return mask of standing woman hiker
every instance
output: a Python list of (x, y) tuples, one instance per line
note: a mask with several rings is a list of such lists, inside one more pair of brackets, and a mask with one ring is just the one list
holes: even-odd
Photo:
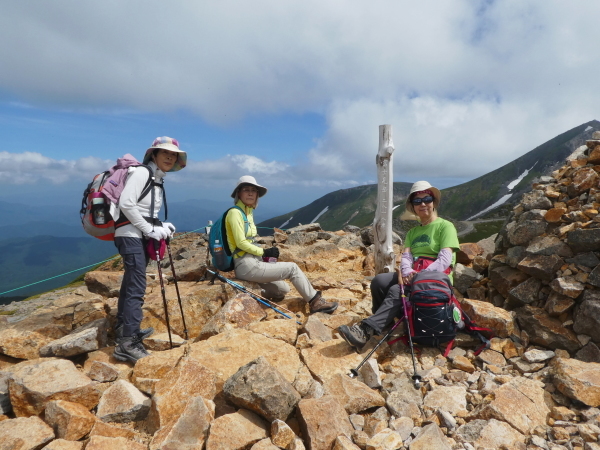
[[(321, 297), (321, 292), (314, 289), (305, 275), (294, 262), (265, 262), (272, 258), (279, 258), (279, 249), (275, 247), (264, 249), (255, 245), (253, 241), (257, 233), (253, 217), (253, 211), (257, 207), (259, 198), (266, 194), (267, 189), (257, 183), (254, 177), (246, 175), (241, 177), (231, 195), (234, 200), (235, 208), (230, 209), (226, 217), (226, 228), (228, 243), (234, 259), (235, 274), (238, 279), (255, 282), (260, 285), (266, 298), (275, 301), (281, 301), (290, 290), (285, 280), (290, 280), (298, 292), (309, 305), (311, 314), (318, 312), (331, 313), (338, 308), (338, 302), (328, 302)], [(249, 225), (246, 225), (241, 210), (245, 213)]]
[[(441, 192), (426, 181), (418, 181), (412, 185), (406, 204), (406, 211), (417, 216), (420, 224), (407, 233), (399, 269), (404, 287), (409, 287), (416, 273), (422, 271), (437, 271), (447, 273), (452, 282), (451, 272), (456, 260), (456, 251), (460, 249), (456, 229), (452, 223), (439, 217), (437, 212), (441, 197)], [(393, 322), (395, 317), (401, 317), (403, 313), (400, 299), (399, 272), (378, 274), (371, 282), (372, 308), (373, 315), (351, 327), (344, 325), (337, 329), (348, 344), (360, 351), (374, 334), (380, 335), (385, 327)]]
[[(159, 241), (172, 237), (176, 227), (167, 222), (162, 223), (158, 218), (161, 207), (166, 201), (164, 197), (163, 180), (167, 172), (179, 171), (186, 166), (187, 154), (180, 150), (177, 140), (165, 136), (156, 138), (145, 154), (143, 164), (148, 166), (150, 172), (143, 167), (137, 166), (129, 168), (126, 183), (121, 194), (118, 207), (122, 215), (112, 215), (119, 218), (115, 226), (115, 245), (123, 259), (124, 274), (120, 290), (115, 331), (117, 344), (113, 355), (117, 360), (134, 362), (149, 354), (141, 341), (155, 331), (151, 328), (140, 330), (143, 314), (142, 309), (146, 287), (146, 267), (150, 258), (146, 249), (150, 238)], [(150, 177), (153, 177), (150, 193), (139, 199)]]

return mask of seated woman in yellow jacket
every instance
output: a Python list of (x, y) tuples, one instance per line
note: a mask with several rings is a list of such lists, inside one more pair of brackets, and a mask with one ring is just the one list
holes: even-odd
[(328, 302), (321, 297), (321, 292), (314, 289), (305, 275), (294, 262), (265, 262), (272, 258), (279, 258), (279, 249), (275, 247), (264, 249), (254, 244), (254, 238), (257, 232), (252, 213), (258, 204), (258, 199), (266, 194), (267, 189), (257, 183), (254, 177), (246, 175), (240, 178), (231, 196), (234, 200), (234, 204), (243, 210), (247, 217), (248, 227), (245, 223), (243, 216), (240, 210), (236, 208), (231, 209), (226, 216), (226, 229), (229, 246), (234, 258), (235, 275), (238, 279), (256, 282), (262, 287), (264, 296), (274, 301), (280, 301), (291, 290), (284, 280), (290, 280), (298, 292), (309, 305), (311, 314), (317, 312), (332, 313), (339, 305), (335, 302)]

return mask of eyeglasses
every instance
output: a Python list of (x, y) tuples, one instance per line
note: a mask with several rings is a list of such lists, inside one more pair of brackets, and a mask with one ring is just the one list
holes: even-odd
[(433, 202), (434, 200), (435, 199), (431, 196), (425, 196), (427, 197), (419, 198), (415, 198), (411, 200), (411, 204), (414, 205), (419, 205), (422, 203), (429, 204)]
[(247, 193), (257, 193), (258, 191), (258, 189), (254, 188), (242, 188), (241, 191)]

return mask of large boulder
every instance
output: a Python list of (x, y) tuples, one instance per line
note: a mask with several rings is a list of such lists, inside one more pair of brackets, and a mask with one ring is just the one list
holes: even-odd
[(501, 386), (495, 390), (493, 395), (468, 415), (470, 420), (477, 419), (487, 420), (496, 419), (507, 423), (523, 434), (529, 434), (538, 426), (545, 426), (547, 417), (550, 411), (546, 403), (545, 394), (542, 383), (522, 377), (518, 377)]
[(110, 324), (106, 318), (100, 318), (79, 328), (67, 335), (51, 342), (47, 344), (40, 349), (40, 356), (56, 356), (65, 357), (74, 356), (93, 351), (107, 346), (107, 332)]
[(553, 382), (557, 389), (569, 398), (576, 400), (592, 407), (596, 407), (600, 406), (600, 364), (591, 362), (585, 362), (574, 359), (555, 358), (551, 364), (551, 373)]
[(241, 450), (249, 448), (252, 444), (268, 437), (269, 427), (259, 416), (252, 412), (244, 409), (241, 409), (234, 413), (221, 416), (214, 420), (210, 426), (210, 432), (206, 444), (206, 450), (219, 450), (223, 449), (234, 450)]
[(107, 422), (131, 422), (145, 419), (150, 409), (151, 400), (147, 397), (128, 381), (124, 380), (118, 380), (107, 389), (103, 394), (98, 405), (97, 416), (100, 420)]
[(9, 389), (11, 404), (16, 415), (26, 417), (41, 414), (51, 400), (64, 400), (80, 404), (89, 409), (96, 406), (100, 398), (100, 393), (96, 383), (79, 371), (71, 361), (54, 359), (47, 360), (42, 359), (23, 366), (11, 374)]
[(298, 409), (297, 416), (300, 423), (305, 441), (311, 450), (330, 450), (336, 438), (341, 435), (351, 438), (352, 436), (353, 428), (345, 410), (333, 396), (325, 396), (318, 399), (302, 399), (298, 405)]
[(54, 439), (55, 435), (51, 427), (46, 424), (37, 416), (31, 417), (20, 417), (13, 419), (0, 421), (0, 449), (39, 449)]
[(285, 421), (290, 415), (301, 398), (290, 382), (285, 379), (277, 369), (270, 364), (263, 355), (243, 366), (227, 380), (223, 387), (223, 393), (228, 400), (238, 406), (253, 411), (271, 422), (278, 419)]
[(176, 449), (202, 449), (207, 439), (211, 422), (214, 420), (215, 406), (212, 401), (204, 399), (201, 396), (192, 397), (187, 401), (184, 409), (178, 414), (174, 416), (155, 433), (149, 446), (150, 450), (155, 450), (171, 448)]
[(152, 404), (147, 421), (147, 426), (151, 431), (155, 431), (164, 426), (182, 413), (190, 399), (199, 396), (207, 400), (213, 400), (216, 394), (216, 377), (214, 372), (206, 368), (197, 360), (191, 357), (183, 357), (176, 364), (164, 377), (155, 383)]
[(56, 400), (48, 403), (44, 414), (46, 423), (52, 427), (57, 437), (65, 440), (76, 441), (83, 438), (89, 434), (97, 419), (94, 415), (83, 406), (79, 404), (62, 400)]
[(203, 340), (227, 330), (235, 328), (244, 328), (254, 322), (258, 322), (265, 318), (266, 314), (263, 307), (254, 299), (248, 295), (243, 293), (239, 293), (225, 304), (219, 311), (219, 312), (209, 319), (202, 329), (195, 341)]
[(212, 337), (206, 340), (195, 343), (190, 346), (190, 356), (201, 362), (203, 366), (213, 371), (216, 375), (217, 390), (221, 389), (226, 380), (244, 365), (254, 360), (260, 356), (264, 355), (268, 362), (279, 371), (288, 382), (292, 383), (302, 364), (295, 348), (278, 339), (272, 339), (256, 333), (240, 329), (235, 329)]

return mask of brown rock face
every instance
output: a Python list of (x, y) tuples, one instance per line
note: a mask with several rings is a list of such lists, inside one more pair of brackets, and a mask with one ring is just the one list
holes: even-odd
[(259, 416), (247, 410), (241, 409), (237, 412), (219, 417), (212, 422), (208, 439), (206, 443), (206, 450), (219, 450), (223, 449), (238, 450), (246, 449), (252, 444), (268, 437), (269, 429), (268, 424), (262, 420)]
[(0, 448), (5, 449), (38, 449), (43, 447), (47, 443), (54, 439), (55, 435), (51, 427), (46, 424), (37, 416), (27, 418), (21, 417), (14, 419), (0, 421)]
[(509, 295), (509, 291), (529, 278), (527, 274), (521, 271), (505, 265), (501, 265), (492, 269), (490, 265), (490, 279), (494, 286), (503, 297), (507, 298)]
[[(359, 364), (363, 357), (355, 352), (343, 339), (335, 339), (330, 341), (316, 343), (313, 347), (300, 350), (302, 357), (306, 365), (319, 381), (323, 382), (338, 374), (348, 375), (350, 369)], [(369, 352), (367, 348), (364, 348), (363, 353)]]
[(184, 410), (180, 414), (173, 416), (169, 422), (156, 432), (150, 444), (150, 450), (166, 449), (170, 448), (183, 450), (202, 449), (207, 439), (210, 425), (214, 418), (214, 403), (199, 396), (189, 399)]
[(596, 407), (600, 406), (600, 363), (585, 362), (574, 359), (570, 359), (556, 358), (551, 364), (551, 373), (554, 385), (565, 395), (570, 398), (577, 400), (589, 406)]
[(280, 340), (267, 338), (263, 335), (240, 329), (236, 329), (212, 337), (206, 340), (192, 344), (190, 356), (203, 363), (201, 364), (217, 374), (217, 389), (221, 389), (226, 380), (242, 366), (259, 357), (264, 355), (271, 365), (277, 368), (287, 381), (293, 382), (302, 364), (294, 347)]
[(199, 396), (207, 400), (213, 400), (216, 394), (216, 377), (214, 372), (206, 368), (196, 359), (189, 357), (184, 357), (159, 381), (155, 385), (153, 400), (147, 423), (150, 430), (155, 431), (164, 426), (182, 413), (190, 399)]
[(495, 307), (491, 304), (487, 302), (469, 299), (462, 299), (461, 306), (470, 319), (479, 326), (490, 328), (494, 331), (495, 335), (499, 337), (507, 337), (516, 333), (517, 329), (514, 318), (512, 313), (501, 308)]
[(57, 437), (68, 440), (76, 441), (88, 435), (96, 421), (96, 417), (80, 404), (61, 400), (49, 402), (45, 410), (45, 422), (52, 427)]
[(574, 333), (570, 329), (563, 327), (561, 322), (549, 316), (545, 310), (530, 306), (526, 306), (516, 310), (518, 322), (521, 328), (528, 333), (531, 342), (548, 348), (558, 348), (573, 352), (581, 348), (581, 344)]
[(118, 297), (121, 284), (124, 273), (120, 272), (92, 271), (85, 274), (84, 280), (89, 291), (95, 293), (99, 294), (105, 297)]
[(449, 444), (446, 438), (436, 423), (431, 423), (424, 427), (410, 444), (410, 450), (451, 450), (452, 447)]
[(45, 408), (48, 402), (55, 400), (65, 400), (82, 404), (85, 408), (90, 409), (97, 405), (101, 394), (96, 387), (96, 383), (78, 371), (73, 363), (67, 360), (40, 360), (40, 362), (28, 365), (23, 367), (12, 374), (10, 386), (10, 397), (14, 412), (18, 416), (26, 416), (39, 415)]
[(319, 399), (302, 399), (298, 405), (298, 417), (302, 428), (305, 441), (311, 450), (330, 450), (337, 436), (344, 435), (351, 439), (353, 428), (343, 407), (337, 401), (333, 396), (326, 396)]
[(528, 434), (537, 426), (545, 426), (547, 416), (550, 411), (544, 399), (544, 392), (542, 383), (524, 378), (516, 378), (494, 390), (494, 396), (489, 403), (484, 403), (470, 414), (469, 418), (486, 420), (495, 419), (506, 422), (523, 434)]
[(114, 437), (114, 438), (102, 436), (92, 436), (89, 441), (86, 447), (86, 450), (147, 450), (147, 446), (137, 442), (126, 439), (122, 437)]
[(238, 406), (253, 411), (271, 422), (278, 420), (285, 421), (292, 412), (301, 398), (291, 383), (284, 378), (269, 362), (262, 356), (243, 366), (227, 380), (223, 387), (223, 393), (228, 400)]
[(259, 303), (247, 294), (240, 293), (226, 303), (205, 325), (195, 341), (203, 340), (220, 333), (220, 332), (234, 328), (245, 328), (251, 323), (258, 322), (266, 317), (266, 313)]
[(355, 414), (371, 408), (385, 406), (385, 399), (376, 391), (370, 388), (364, 383), (342, 374), (338, 374), (325, 381), (324, 386), (326, 395), (332, 395), (343, 406), (348, 414)]
[(151, 404), (151, 400), (141, 393), (137, 388), (127, 381), (123, 380), (119, 380), (113, 384), (104, 392), (98, 405), (97, 416), (100, 420), (107, 422), (131, 422), (144, 419), (147, 415)]
[(551, 281), (556, 275), (556, 271), (565, 263), (559, 256), (555, 255), (546, 256), (544, 255), (528, 255), (517, 266), (519, 270), (544, 281)]
[(476, 256), (482, 255), (484, 251), (478, 244), (474, 243), (464, 243), (460, 245), (460, 249), (457, 253), (456, 258), (457, 263), (463, 264), (467, 265), (472, 263)]

